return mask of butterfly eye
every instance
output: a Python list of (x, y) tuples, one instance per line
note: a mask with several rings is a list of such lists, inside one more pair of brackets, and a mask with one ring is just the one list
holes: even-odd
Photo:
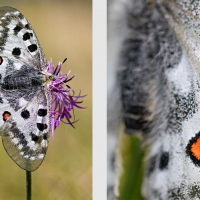
[(49, 78), (49, 80), (54, 81), (56, 80), (56, 77), (54, 75), (50, 75)]

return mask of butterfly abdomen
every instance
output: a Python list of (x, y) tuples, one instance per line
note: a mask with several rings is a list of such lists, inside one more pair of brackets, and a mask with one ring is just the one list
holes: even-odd
[(30, 77), (13, 77), (15, 78), (10, 77), (6, 77), (4, 80), (4, 84), (2, 86), (3, 89), (10, 90), (22, 88), (26, 88), (28, 85), (28, 87), (31, 86), (31, 81)]
[(33, 69), (29, 69), (27, 66), (25, 71), (23, 66), (23, 69), (19, 70), (16, 71), (11, 74), (8, 75), (4, 77), (3, 83), (2, 85), (2, 89), (8, 90), (21, 89), (30, 87), (34, 87), (41, 86), (46, 80), (45, 75), (44, 75), (38, 70)]

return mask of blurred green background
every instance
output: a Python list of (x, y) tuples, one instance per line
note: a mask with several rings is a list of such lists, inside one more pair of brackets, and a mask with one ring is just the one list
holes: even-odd
[(142, 188), (142, 184), (144, 173), (144, 159), (146, 151), (142, 148), (142, 140), (134, 136), (123, 133), (124, 127), (122, 127), (120, 135), (120, 144), (119, 142), (120, 151), (122, 159), (122, 163), (123, 171), (121, 175), (120, 181), (119, 192), (120, 190), (120, 195), (117, 200), (144, 200), (141, 193)]
[[(66, 73), (71, 69), (71, 75), (76, 73), (76, 77), (68, 84), (78, 92), (81, 88), (81, 94), (87, 94), (83, 104), (88, 109), (82, 110), (75, 110), (76, 119), (80, 119), (75, 125), (76, 129), (64, 124), (57, 128), (55, 134), (55, 139), (50, 138), (49, 148), (43, 163), (38, 170), (32, 173), (32, 200), (88, 200), (92, 199), (92, 105), (92, 14), (92, 0), (68, 0), (62, 1), (52, 0), (41, 1), (37, 0), (29, 1), (14, 0), (16, 1), (0, 1), (0, 6), (10, 6), (17, 9), (28, 19), (35, 31), (48, 61), (52, 57), (54, 65), (66, 58), (68, 59), (64, 66), (62, 71)], [(21, 200), (26, 198), (25, 183), (25, 171), (18, 167), (9, 157), (6, 153), (2, 145), (0, 145), (0, 161), (1, 165), (0, 176), (0, 199), (17, 200)]]

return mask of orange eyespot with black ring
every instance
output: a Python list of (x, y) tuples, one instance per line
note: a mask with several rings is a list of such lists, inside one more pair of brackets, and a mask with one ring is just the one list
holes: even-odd
[(186, 147), (186, 155), (189, 156), (192, 161), (195, 165), (195, 166), (200, 167), (200, 132), (198, 133), (193, 137), (189, 140), (188, 145)]
[(0, 55), (0, 66), (3, 62), (3, 59)]
[(7, 111), (6, 110), (3, 114), (3, 120), (6, 121), (7, 121), (7, 120), (11, 115), (11, 113)]

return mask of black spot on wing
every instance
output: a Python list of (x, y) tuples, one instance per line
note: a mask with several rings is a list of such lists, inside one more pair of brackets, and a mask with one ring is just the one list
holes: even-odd
[(0, 96), (0, 102), (2, 105), (3, 101), (3, 100)]
[(21, 116), (25, 119), (28, 119), (30, 116), (30, 112), (27, 110), (25, 110), (21, 112)]
[(43, 116), (43, 117), (47, 115), (47, 109), (39, 109), (38, 112), (38, 116)]
[(16, 34), (23, 28), (18, 25), (15, 25), (17, 26), (13, 29)]
[(159, 168), (159, 169), (163, 170), (163, 169), (167, 168), (169, 160), (169, 153), (167, 152), (163, 152), (161, 155), (160, 159)]
[(43, 139), (46, 140), (48, 139), (47, 133), (46, 132), (43, 136)]
[(13, 55), (15, 56), (19, 56), (21, 54), (21, 50), (18, 48), (14, 48), (12, 52)]
[(45, 130), (46, 128), (47, 130), (47, 124), (37, 123), (37, 128), (41, 131)]
[(30, 35), (27, 31), (23, 36), (23, 40), (25, 41), (30, 39)]
[(30, 28), (29, 24), (26, 24), (25, 27), (26, 29), (30, 29)]
[(36, 44), (32, 44), (28, 46), (29, 51), (32, 52), (36, 51), (37, 49), (37, 45)]
[(37, 142), (39, 139), (40, 138), (36, 135), (32, 133), (31, 132), (31, 137), (33, 141)]

